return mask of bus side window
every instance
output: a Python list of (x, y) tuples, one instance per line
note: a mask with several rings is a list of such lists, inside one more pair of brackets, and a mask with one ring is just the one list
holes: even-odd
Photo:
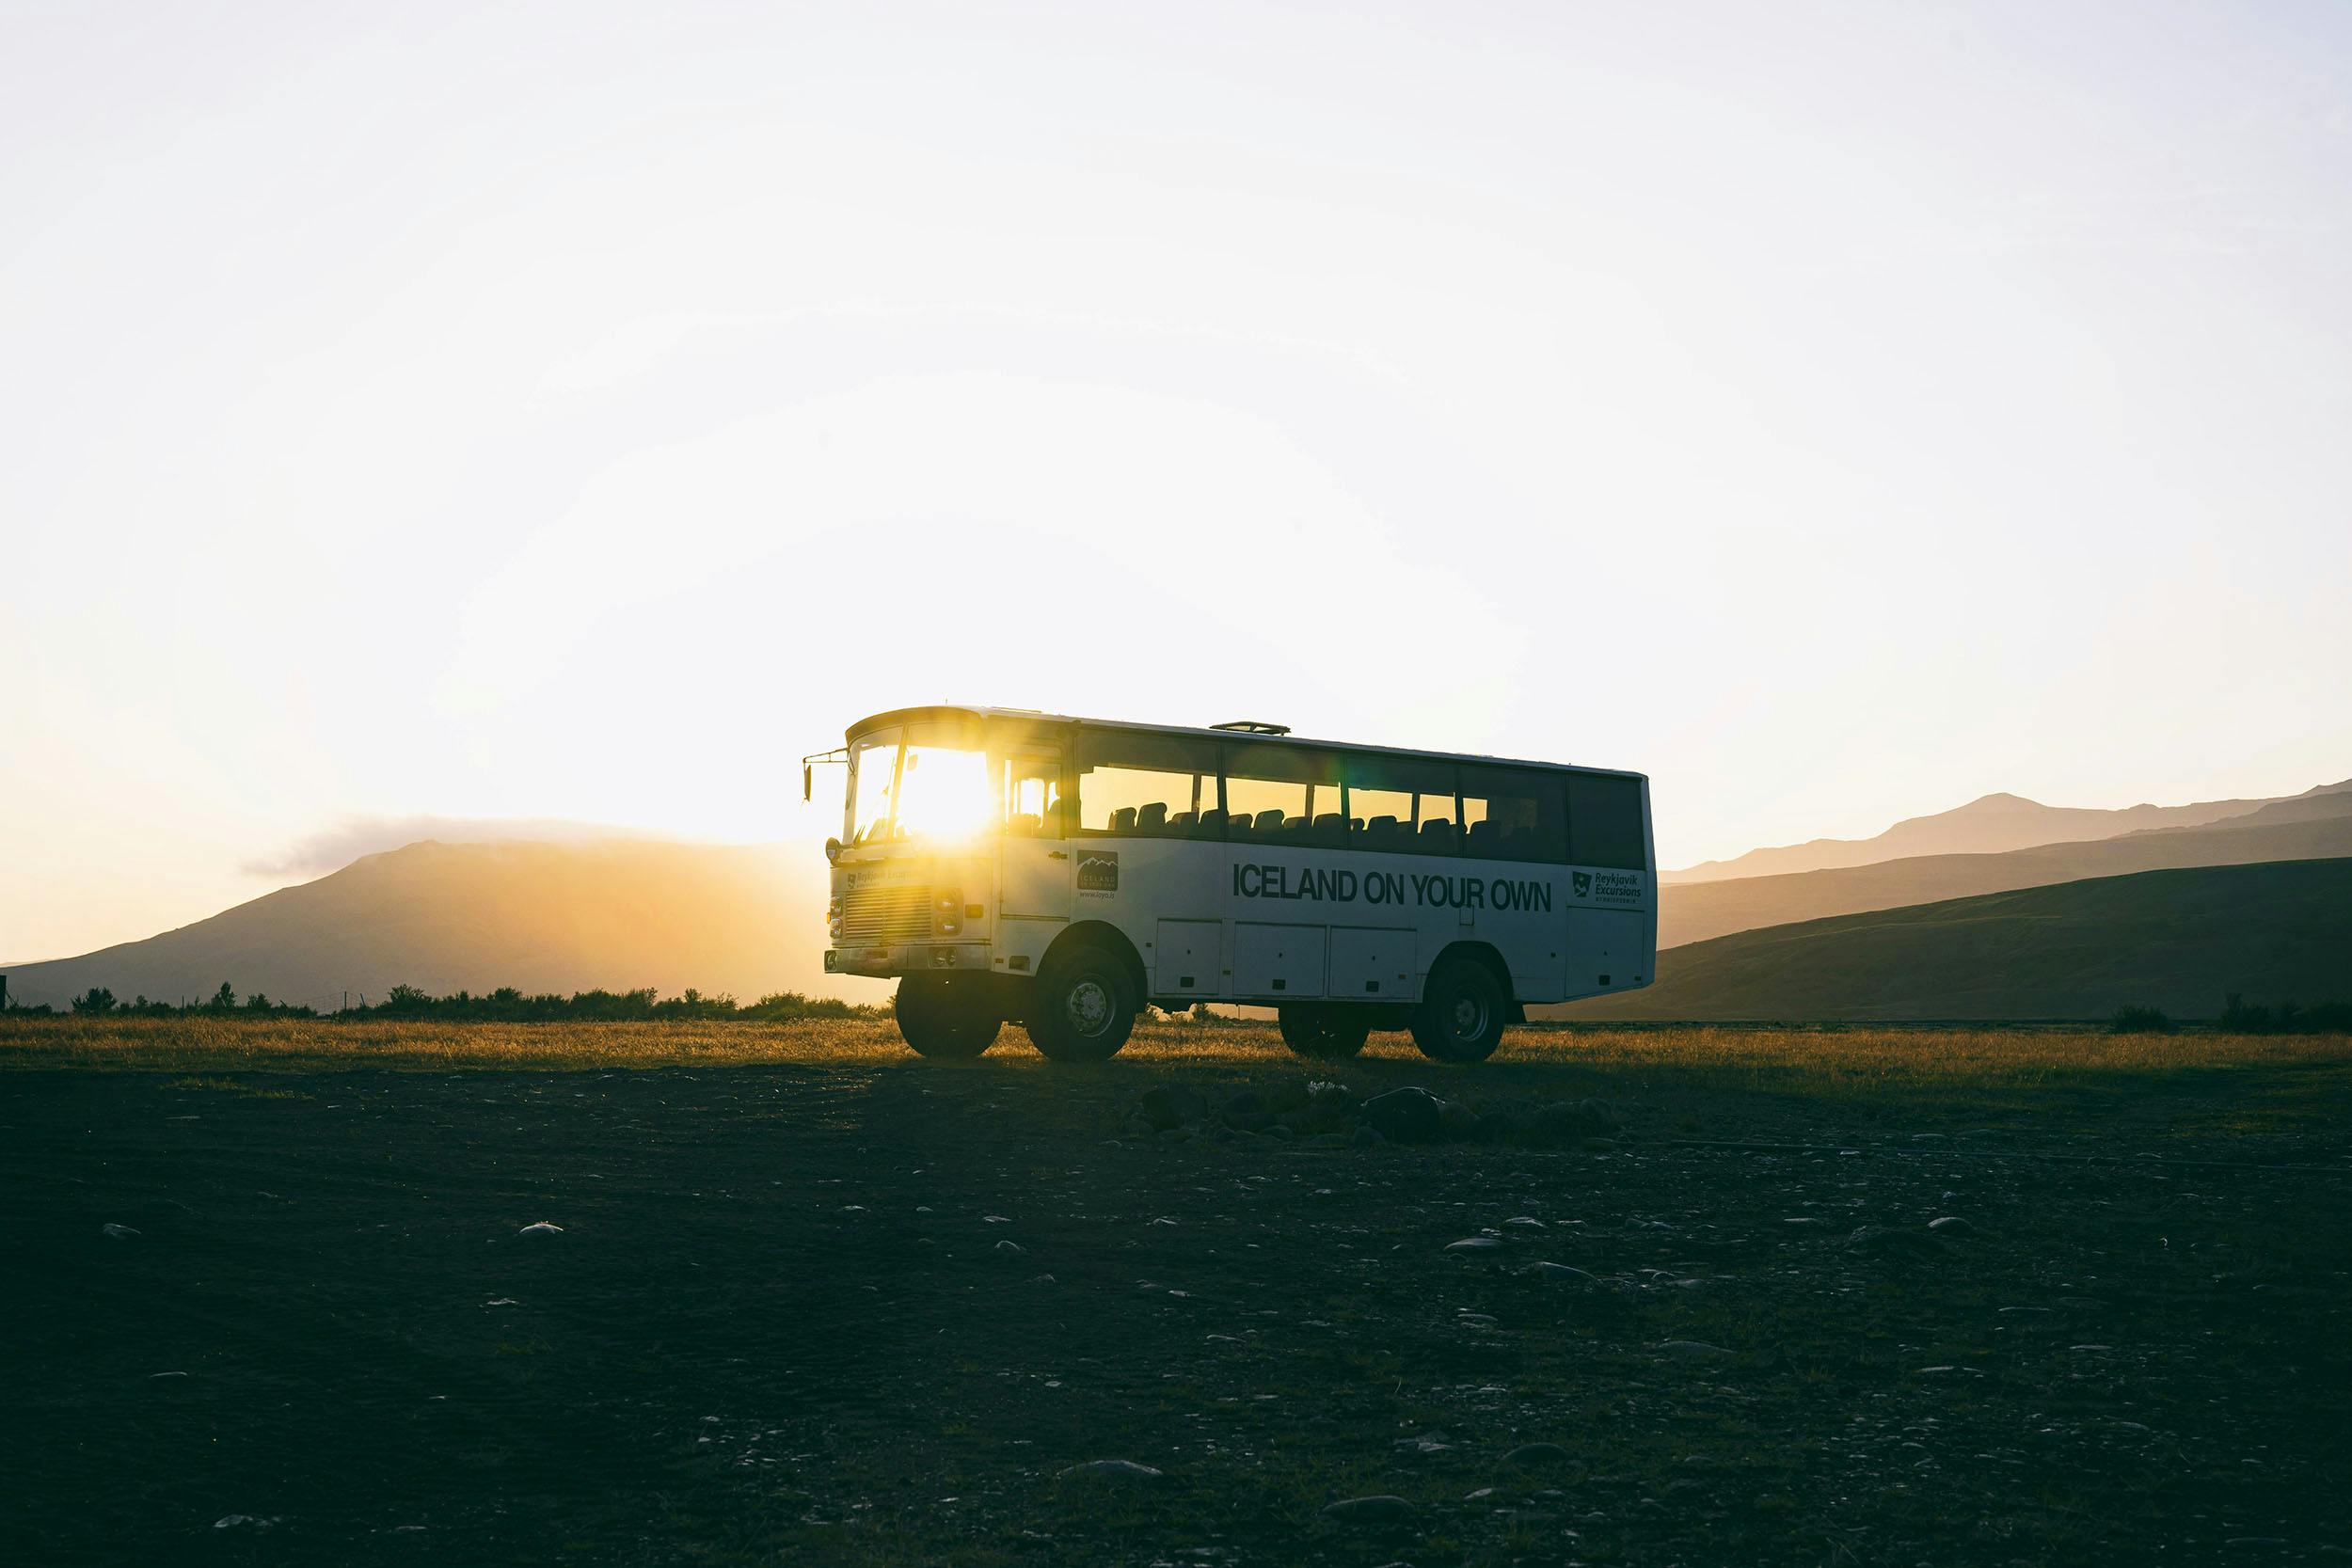
[(1641, 782), (1638, 778), (1593, 774), (1567, 775), (1570, 857), (1574, 863), (1630, 869), (1645, 868), (1646, 853)]
[(1183, 736), (1089, 730), (1082, 734), (1077, 750), (1078, 772), (1077, 830), (1083, 833), (1145, 837), (1195, 836), (1204, 815), (1219, 810), (1216, 744)]
[(1454, 854), (1457, 848), (1454, 764), (1426, 759), (1350, 754), (1345, 760), (1347, 844), (1365, 850), (1417, 854)]
[(1005, 831), (1009, 836), (1062, 836), (1059, 787), (1060, 764), (1057, 758), (1043, 756), (1007, 756), (1002, 763), (1002, 796)]
[(1347, 842), (1342, 781), (1336, 756), (1311, 748), (1277, 742), (1231, 743), (1224, 748), (1225, 798), (1229, 838), (1303, 847), (1344, 847)]
[(1473, 857), (1558, 863), (1566, 858), (1567, 838), (1563, 786), (1560, 774), (1465, 764), (1461, 768), (1461, 814), (1465, 831), (1465, 853)]

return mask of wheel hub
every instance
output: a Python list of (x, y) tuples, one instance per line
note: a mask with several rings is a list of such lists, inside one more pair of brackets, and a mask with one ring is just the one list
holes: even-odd
[(1066, 1002), (1066, 1014), (1073, 1028), (1082, 1035), (1090, 1037), (1102, 1033), (1107, 1024), (1111, 1009), (1111, 999), (1105, 987), (1096, 980), (1082, 980), (1071, 990)]

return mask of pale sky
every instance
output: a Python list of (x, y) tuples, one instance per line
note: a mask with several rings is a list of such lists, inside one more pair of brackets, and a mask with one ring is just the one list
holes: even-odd
[(2352, 769), (2352, 8), (2336, 5), (1694, 6), (135, 6), (0, 4), (0, 959), (51, 958), (151, 934), (317, 872), (321, 846), (369, 847), (375, 819), (579, 819), (694, 838), (821, 838), (838, 806), (802, 807), (796, 761), (873, 709), (947, 699), (1184, 723), (1262, 717), (1327, 736), (1629, 767), (1653, 775), (1661, 863), (1883, 827), (1995, 790), (2097, 807), (2293, 792)]

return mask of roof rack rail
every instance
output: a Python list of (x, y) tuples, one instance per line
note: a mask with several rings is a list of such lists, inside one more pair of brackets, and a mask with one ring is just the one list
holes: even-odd
[(1212, 730), (1270, 736), (1285, 736), (1291, 733), (1290, 726), (1261, 721), (1245, 720), (1218, 723), (1209, 726)]

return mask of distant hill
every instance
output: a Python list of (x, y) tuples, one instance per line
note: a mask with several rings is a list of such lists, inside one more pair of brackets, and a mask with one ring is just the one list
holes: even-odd
[(2352, 856), (2352, 791), (2339, 790), (2293, 798), (2207, 826), (2154, 829), (2090, 842), (2051, 844), (2002, 853), (1922, 856), (1836, 869), (1661, 886), (1660, 945), (1671, 947), (1759, 927), (1989, 893), (2165, 868)]
[(210, 995), (225, 979), (239, 991), (331, 1008), (345, 990), (375, 999), (400, 982), (436, 993), (512, 985), (532, 992), (654, 986), (665, 991), (731, 992), (745, 1000), (781, 990), (841, 992), (820, 974), (827, 867), (809, 847), (706, 846), (630, 840), (576, 843), (418, 844), (364, 858), (321, 879), (273, 893), (183, 928), (75, 958), (8, 968), (12, 998), (58, 1005), (94, 986), (168, 1001)]
[(1796, 846), (1755, 849), (1738, 857), (1661, 873), (1661, 883), (1677, 884), (1853, 866), (1920, 856), (1998, 853), (2047, 844), (2098, 840), (2143, 830), (2199, 826), (2249, 814), (2271, 802), (2263, 799), (2223, 800), (2170, 807), (2143, 804), (2117, 810), (2052, 807), (2011, 794), (1992, 794), (1947, 812), (1904, 820), (1873, 838), (1859, 840), (1819, 839)]
[(1976, 1020), (2105, 1017), (2122, 1005), (2153, 1005), (2179, 1017), (2213, 1016), (2230, 990), (2256, 999), (2334, 1000), (2352, 992), (2352, 858), (2144, 872), (1769, 927), (1680, 947), (1661, 955), (1658, 982), (1646, 990), (1531, 1012), (1579, 1020)]

